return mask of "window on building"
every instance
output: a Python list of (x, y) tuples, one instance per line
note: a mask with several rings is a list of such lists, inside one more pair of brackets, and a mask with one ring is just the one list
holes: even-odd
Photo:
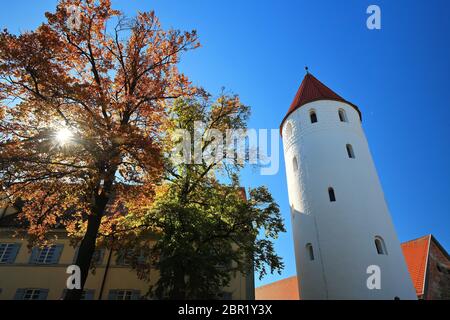
[[(93, 254), (91, 261), (91, 265), (93, 265), (97, 266), (102, 264), (104, 256), (104, 249), (96, 249)], [(77, 262), (76, 261), (79, 249), (79, 247), (77, 247), (74, 254), (73, 263)]]
[(14, 299), (17, 300), (46, 300), (48, 293), (49, 289), (31, 288), (20, 288), (22, 289), (17, 289)]
[(354, 159), (355, 157), (352, 145), (348, 144), (346, 146), (347, 153), (349, 158), (350, 158)]
[(129, 290), (119, 290), (117, 294), (116, 300), (131, 300), (133, 295), (133, 291)]
[[(83, 289), (81, 296), (81, 300), (94, 300), (95, 290), (93, 289), (85, 289), (84, 291)], [(61, 299), (65, 299), (64, 298), (66, 295), (68, 289), (64, 289), (62, 295)]]
[(14, 262), (20, 247), (20, 244), (16, 243), (1, 243), (0, 246), (0, 264), (5, 264), (12, 263)]
[(329, 186), (328, 191), (330, 202), (335, 202), (336, 200), (334, 189), (331, 186), (330, 188)]
[(23, 298), (23, 300), (38, 300), (40, 295), (41, 291), (40, 289), (29, 289), (25, 291)]
[(286, 126), (286, 138), (290, 138), (292, 134), (292, 125), (289, 121)]
[(117, 265), (126, 266), (127, 266), (131, 265), (133, 257), (133, 251), (131, 250), (126, 251), (124, 250), (120, 250), (117, 252), (117, 256), (116, 263)]
[(89, 290), (83, 290), (81, 297), (81, 300), (94, 300), (95, 290), (91, 289), (87, 289)]
[(343, 109), (339, 109), (338, 113), (340, 121), (343, 122), (348, 122), (346, 114), (344, 110)]
[(442, 273), (450, 274), (450, 268), (446, 267), (445, 265), (438, 262), (436, 265), (438, 271)]
[(110, 290), (109, 295), (109, 300), (138, 300), (140, 297), (140, 291), (138, 290), (124, 289), (118, 289), (116, 290)]
[(311, 123), (315, 123), (319, 120), (317, 120), (317, 116), (315, 111), (310, 111), (310, 117)]
[(41, 249), (37, 259), (38, 264), (39, 263), (50, 263), (53, 259), (55, 252), (55, 247), (53, 246), (49, 246)]
[(117, 253), (116, 263), (117, 265), (126, 266), (130, 266), (135, 260), (135, 263), (140, 264), (145, 262), (146, 258), (144, 255), (144, 252), (135, 252), (135, 251), (131, 249), (132, 250), (119, 250)]
[(93, 255), (92, 258), (91, 263), (95, 265), (101, 265), (103, 261), (104, 250), (102, 249), (99, 249), (95, 250)]
[(63, 244), (55, 244), (57, 245), (52, 245), (41, 248), (33, 248), (30, 259), (30, 263), (37, 264), (54, 264), (58, 263), (63, 248)]
[(374, 241), (377, 252), (380, 255), (387, 255), (387, 252), (386, 247), (384, 241), (380, 236), (376, 236)]
[(309, 258), (312, 262), (314, 259), (314, 253), (313, 248), (311, 243), (308, 243), (306, 246), (306, 250)]
[(298, 162), (296, 157), (294, 155), (293, 159), (292, 164), (293, 162), (293, 168), (294, 172), (297, 172), (298, 170)]

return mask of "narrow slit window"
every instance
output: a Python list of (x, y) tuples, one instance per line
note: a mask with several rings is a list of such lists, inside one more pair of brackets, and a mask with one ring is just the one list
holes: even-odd
[(292, 159), (293, 167), (294, 172), (297, 172), (298, 170), (298, 162), (296, 157), (294, 155), (293, 161)]
[(345, 111), (343, 109), (339, 109), (338, 113), (340, 121), (343, 122), (348, 122), (347, 119), (347, 117)]
[(286, 126), (286, 138), (290, 138), (292, 134), (292, 125), (289, 121)]
[(384, 241), (381, 237), (377, 236), (374, 241), (377, 252), (380, 255), (387, 255), (387, 252), (386, 247)]
[(314, 259), (314, 253), (313, 248), (311, 244), (312, 243), (308, 243), (306, 246), (307, 253), (310, 260), (311, 261), (315, 260)]
[(330, 202), (335, 202), (336, 200), (334, 189), (331, 186), (330, 188), (329, 186), (328, 191)]
[(355, 158), (354, 151), (352, 145), (348, 144), (346, 146), (348, 157), (353, 159)]
[(317, 116), (315, 111), (311, 111), (310, 113), (310, 117), (311, 123), (315, 123), (319, 120), (317, 120)]

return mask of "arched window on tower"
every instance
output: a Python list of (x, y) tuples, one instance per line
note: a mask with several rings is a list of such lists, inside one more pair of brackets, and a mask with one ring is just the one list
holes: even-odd
[(341, 122), (348, 122), (347, 117), (345, 111), (346, 110), (340, 109), (338, 111), (339, 118)]
[(317, 118), (316, 112), (313, 110), (311, 111), (310, 112), (310, 117), (311, 123), (316, 123), (318, 121)]
[(286, 138), (290, 138), (292, 134), (292, 125), (289, 121), (286, 125)]
[(306, 250), (309, 258), (312, 262), (314, 259), (314, 253), (313, 248), (311, 243), (307, 243), (309, 244), (306, 244)]
[(329, 186), (328, 191), (330, 202), (335, 202), (336, 200), (334, 189), (331, 186), (330, 188)]
[(297, 172), (298, 170), (298, 162), (296, 157), (294, 156), (292, 161), (293, 167), (294, 172)]
[(387, 252), (386, 247), (384, 241), (380, 236), (376, 236), (374, 241), (377, 252), (380, 255), (387, 255)]
[(347, 144), (346, 147), (347, 153), (349, 158), (350, 158), (354, 159), (355, 157), (352, 145), (351, 144)]

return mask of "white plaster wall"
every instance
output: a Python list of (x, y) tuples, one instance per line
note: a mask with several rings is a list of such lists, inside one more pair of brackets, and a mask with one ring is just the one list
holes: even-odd
[[(289, 115), (283, 125), (283, 140), (287, 179), (297, 267), (301, 299), (393, 299), (397, 296), (401, 299), (416, 299), (415, 293), (389, 212), (357, 111), (345, 103), (327, 100), (321, 100), (304, 105)], [(368, 265), (378, 265), (381, 269), (381, 290), (369, 290), (365, 282), (369, 276), (366, 272)], [(380, 236), (384, 239), (388, 255), (378, 255), (374, 242), (375, 236)], [(314, 249), (315, 260), (310, 261), (305, 248), (307, 243), (311, 243)], [(340, 108), (345, 110), (348, 122), (340, 122), (338, 112)], [(336, 202), (329, 202), (328, 187), (335, 189)], [(355, 154), (355, 159), (348, 158), (346, 144), (351, 144)], [(315, 110), (319, 122), (311, 123), (309, 114), (311, 110)], [(286, 127), (289, 122), (293, 128), (292, 135), (287, 138)], [(298, 170), (294, 170), (292, 159), (297, 156)]]

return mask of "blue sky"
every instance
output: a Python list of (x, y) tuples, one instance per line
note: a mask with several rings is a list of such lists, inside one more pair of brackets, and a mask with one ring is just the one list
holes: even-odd
[[(195, 83), (217, 95), (223, 85), (229, 90), (240, 95), (244, 103), (252, 106), (251, 128), (277, 128), (286, 112), (304, 75), (304, 66), (308, 65), (315, 76), (343, 97), (359, 106), (363, 115), (363, 124), (400, 240), (405, 241), (431, 233), (450, 251), (450, 34), (450, 1), (382, 1), (378, 0), (318, 1), (174, 1), (170, 0), (148, 1), (113, 1), (114, 6), (131, 16), (137, 11), (155, 10), (164, 27), (198, 31), (202, 47), (185, 55), (180, 68)], [(276, 242), (276, 250), (284, 258), (285, 268), (281, 275), (266, 276), (258, 285), (270, 282), (295, 274), (295, 267), (284, 166), (282, 159), (279, 174), (271, 176), (262, 176), (245, 171), (241, 180), (245, 186), (267, 185), (279, 204), (288, 230)], [(0, 28), (6, 27), (13, 32), (35, 28), (43, 19), (44, 12), (55, 9), (56, 0), (16, 0), (3, 3), (0, 15)], [(382, 30), (367, 30), (366, 25), (366, 9), (372, 3), (381, 7)]]

